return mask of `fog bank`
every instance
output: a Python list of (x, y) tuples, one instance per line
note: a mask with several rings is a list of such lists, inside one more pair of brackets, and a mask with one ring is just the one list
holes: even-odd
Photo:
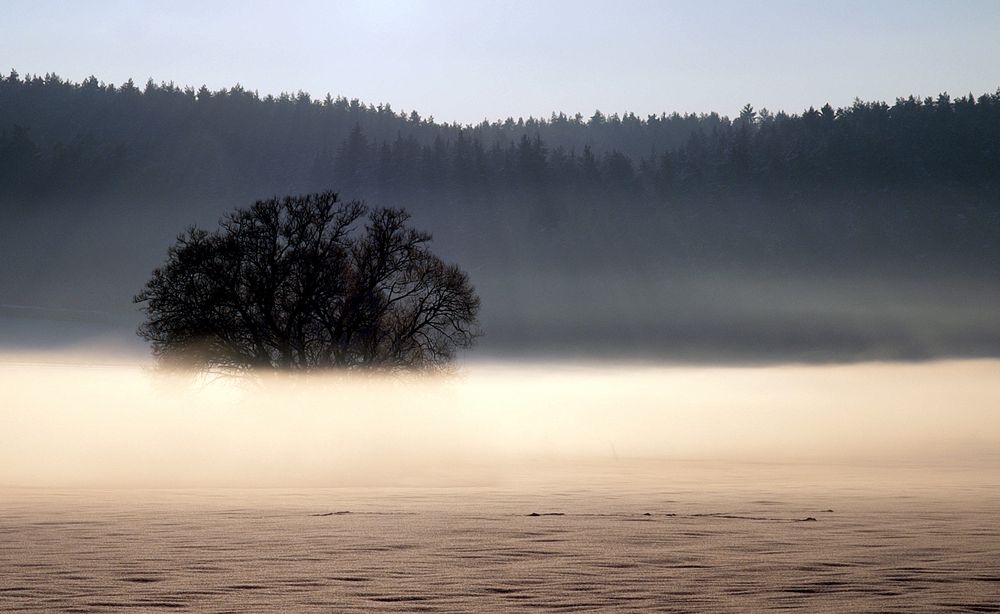
[(994, 409), (1000, 394), (1000, 360), (960, 361), (913, 364), (867, 363), (845, 366), (803, 366), (723, 368), (565, 364), (477, 364), (464, 366), (454, 375), (438, 378), (306, 377), (255, 382), (227, 379), (194, 382), (165, 379), (140, 366), (109, 357), (9, 354), (0, 358), (0, 486), (311, 486), (421, 484), (446, 485), (497, 483), (513, 464), (610, 463), (633, 458), (841, 463), (933, 459), (946, 464), (997, 461), (1000, 420)]

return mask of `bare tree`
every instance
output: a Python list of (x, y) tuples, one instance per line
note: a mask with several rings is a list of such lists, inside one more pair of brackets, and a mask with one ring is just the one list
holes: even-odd
[(147, 318), (137, 332), (150, 343), (160, 364), (209, 370), (360, 368), (386, 370), (437, 368), (451, 362), (457, 349), (470, 347), (479, 333), (476, 320), (480, 304), (467, 275), (455, 266), (445, 264), (427, 249), (432, 236), (408, 227), (409, 216), (403, 209), (369, 209), (359, 201), (340, 202), (335, 192), (269, 199), (228, 214), (214, 233), (191, 227), (168, 251), (167, 263), (157, 269), (134, 301), (143, 305)]

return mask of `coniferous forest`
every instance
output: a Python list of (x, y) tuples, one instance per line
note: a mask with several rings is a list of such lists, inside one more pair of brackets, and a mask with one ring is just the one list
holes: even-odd
[(795, 113), (745, 107), (736, 118), (710, 114), (566, 114), (459, 125), (342, 97), (315, 99), (304, 93), (263, 96), (239, 86), (217, 91), (154, 83), (117, 85), (13, 73), (0, 80), (0, 303), (97, 312), (124, 326), (136, 319), (129, 299), (178, 233), (191, 224), (213, 225), (224, 211), (272, 196), (333, 189), (376, 206), (403, 206), (413, 213), (413, 225), (433, 233), (437, 252), (467, 269), (483, 298), (483, 344), (499, 352), (581, 352), (593, 354), (723, 359), (762, 355), (776, 359), (908, 358), (1000, 354), (1000, 329), (995, 312), (1000, 292), (1000, 93), (901, 97), (891, 103), (858, 100), (843, 109), (824, 104)]

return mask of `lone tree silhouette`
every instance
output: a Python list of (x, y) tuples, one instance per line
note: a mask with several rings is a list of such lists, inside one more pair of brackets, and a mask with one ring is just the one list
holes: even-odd
[(341, 202), (334, 192), (261, 200), (248, 209), (238, 209), (221, 219), (219, 231), (211, 232), (192, 227), (180, 236), (168, 252), (167, 263), (156, 269), (136, 300), (148, 316), (137, 332), (150, 343), (160, 365), (212, 370), (288, 369), (303, 370), (330, 368), (396, 370), (439, 368), (451, 362), (457, 349), (469, 347), (478, 335), (477, 318), (480, 302), (466, 274), (455, 266), (445, 264), (427, 248), (431, 235), (408, 227), (409, 214), (401, 209), (370, 209), (358, 201)]

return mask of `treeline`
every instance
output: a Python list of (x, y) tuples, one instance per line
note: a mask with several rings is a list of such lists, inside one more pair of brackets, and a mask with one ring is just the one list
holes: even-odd
[(636, 116), (632, 114), (515, 119), (461, 126), (344, 98), (314, 99), (305, 93), (262, 96), (238, 86), (215, 92), (166, 84), (104, 84), (92, 77), (75, 84), (53, 75), (21, 77), (15, 72), (0, 80), (0, 198), (8, 210), (80, 198), (133, 200), (140, 207), (171, 200), (205, 200), (241, 204), (267, 195), (337, 189), (345, 196), (410, 207), (434, 229), (470, 243), (463, 249), (535, 250), (538, 257), (630, 260), (647, 262), (770, 263), (813, 262), (834, 267), (865, 261), (907, 267), (915, 261), (983, 265), (997, 255), (1000, 233), (1000, 92), (976, 96), (897, 99), (893, 104), (860, 101), (839, 110), (827, 105), (795, 114), (745, 108), (734, 120), (716, 114)]
[(633, 158), (682, 144), (694, 129), (709, 129), (725, 121), (717, 115), (663, 115), (640, 119), (633, 114), (606, 117), (599, 112), (589, 119), (554, 114), (549, 120), (513, 119), (470, 126), (437, 123), (414, 112), (395, 112), (389, 104), (374, 106), (341, 97), (318, 100), (303, 92), (262, 97), (239, 86), (214, 92), (149, 81), (142, 88), (129, 81), (119, 86), (102, 83), (92, 77), (76, 84), (52, 75), (22, 77), (15, 71), (0, 79), (0, 166), (5, 188), (34, 196), (69, 190), (74, 194), (127, 180), (149, 188), (175, 184), (178, 180), (222, 192), (233, 189), (256, 193), (283, 184), (302, 186), (309, 181), (329, 181), (330, 166), (356, 127), (372, 147), (354, 166), (375, 171), (374, 159), (385, 159), (383, 146), (392, 147), (394, 163), (414, 168), (447, 169), (455, 156), (469, 153), (468, 144), (483, 152), (505, 149), (527, 135), (581, 156), (587, 145), (599, 152), (617, 150)]

